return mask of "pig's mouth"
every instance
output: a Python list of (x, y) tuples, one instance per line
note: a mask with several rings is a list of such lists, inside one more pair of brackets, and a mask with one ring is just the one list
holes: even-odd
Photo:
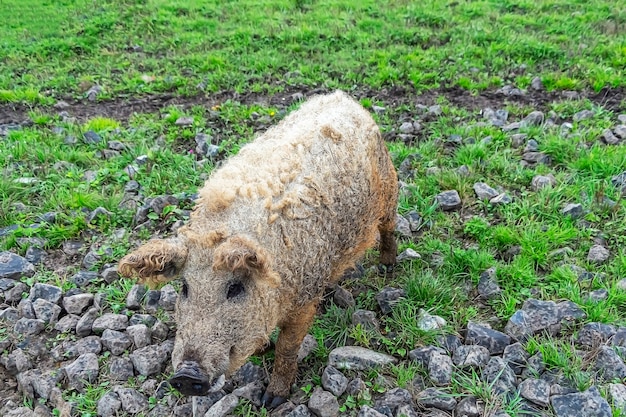
[(202, 371), (197, 363), (189, 361), (185, 361), (179, 368), (173, 377), (169, 381), (170, 385), (183, 394), (189, 396), (200, 396), (220, 390), (224, 386), (225, 380), (225, 375), (222, 374), (216, 377), (212, 380)]

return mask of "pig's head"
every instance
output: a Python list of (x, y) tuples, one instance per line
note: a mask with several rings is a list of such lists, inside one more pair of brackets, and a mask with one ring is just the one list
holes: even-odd
[(169, 382), (185, 395), (202, 395), (220, 388), (224, 378), (244, 364), (247, 358), (268, 342), (268, 338), (277, 324), (279, 275), (273, 270), (270, 256), (257, 242), (243, 235), (235, 235), (227, 237), (223, 234), (214, 234), (210, 237), (187, 234), (176, 238), (152, 240), (121, 260), (119, 270), (122, 275), (136, 277), (140, 283), (153, 284), (164, 283), (177, 277), (181, 279), (182, 285), (176, 308), (177, 333), (172, 358), (175, 375)]

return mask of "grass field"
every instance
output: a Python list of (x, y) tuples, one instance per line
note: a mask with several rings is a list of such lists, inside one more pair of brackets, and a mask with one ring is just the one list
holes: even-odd
[[(365, 259), (366, 276), (342, 283), (357, 296), (355, 308), (339, 309), (329, 297), (311, 332), (321, 345), (301, 369), (298, 382), (305, 392), (317, 383), (331, 349), (348, 341), (406, 359), (408, 350), (435, 342), (437, 335), (464, 331), (469, 320), (487, 322), (499, 330), (526, 299), (570, 300), (583, 307), (588, 321), (626, 326), (626, 235), (626, 178), (620, 185), (618, 176), (626, 171), (626, 138), (607, 146), (599, 137), (626, 124), (626, 1), (514, 0), (392, 2), (299, 0), (231, 1), (124, 0), (116, 1), (58, 0), (0, 0), (0, 168), (0, 248), (24, 255), (30, 246), (42, 246), (50, 256), (25, 283), (48, 282), (67, 290), (76, 286), (68, 278), (83, 268), (81, 260), (63, 255), (63, 242), (80, 239), (98, 258), (89, 268), (99, 271), (157, 232), (166, 232), (178, 220), (185, 220), (192, 196), (217, 164), (299, 105), (292, 93), (345, 89), (358, 97), (379, 123), (403, 183), (399, 214), (419, 213), (421, 224), (412, 237), (399, 237), (400, 250), (415, 249), (422, 258), (401, 262), (390, 282), (373, 273), (374, 250)], [(565, 373), (586, 389), (595, 377), (568, 342), (539, 337), (524, 345), (528, 353), (542, 352), (549, 368)], [(405, 289), (406, 297), (388, 315), (379, 315), (382, 337), (350, 325), (353, 309), (377, 310), (376, 294), (386, 285)], [(142, 199), (172, 193), (181, 203), (149, 214), (146, 226), (135, 230), (134, 215), (144, 200), (130, 201), (125, 191), (131, 179), (140, 184)], [(65, 389), (64, 398), (75, 402), (81, 415), (95, 415), (96, 402), (109, 385), (105, 374), (83, 393)], [(104, 293), (106, 311), (122, 312), (131, 281), (121, 280), (108, 285), (97, 281), (87, 290)], [(484, 107), (507, 111), (508, 123), (519, 122), (535, 110), (543, 111), (544, 123), (523, 125), (510, 132), (490, 123)], [(449, 390), (456, 396), (474, 394), (489, 404), (495, 395), (478, 381), (461, 374)], [(482, 272), (493, 267), (503, 293), (487, 303), (477, 299), (476, 285)], [(383, 374), (395, 386), (409, 386), (415, 375), (427, 375), (421, 367), (407, 361)], [(510, 204), (496, 205), (477, 198), (473, 186), (481, 181), (512, 197)], [(445, 329), (423, 332), (415, 321), (420, 308), (447, 320)], [(460, 193), (462, 208), (447, 212), (437, 207), (434, 196), (452, 188)], [(195, 137), (206, 133), (219, 152), (213, 159), (197, 155)], [(607, 248), (611, 256), (604, 262), (588, 261), (587, 254), (595, 243)], [(531, 185), (535, 175), (554, 175), (554, 185), (538, 190)], [(527, 151), (543, 152), (550, 163), (522, 164)], [(581, 203), (585, 213), (575, 219), (560, 212), (570, 203)], [(419, 120), (419, 130), (402, 137), (401, 125)], [(234, 411), (239, 415), (264, 414), (245, 404)], [(150, 111), (138, 111), (124, 103), (152, 102)], [(497, 90), (508, 85), (523, 90), (523, 95), (506, 95)], [(343, 398), (343, 411), (356, 415), (359, 407)], [(501, 405), (512, 416), (521, 415), (514, 401)], [(50, 345), (74, 336), (48, 333)], [(367, 374), (369, 387), (376, 393), (378, 373)], [(88, 215), (101, 206), (109, 213), (90, 220)], [(591, 297), (590, 292), (605, 289), (606, 297)], [(541, 80), (542, 89), (530, 88), (534, 78)], [(0, 341), (11, 333), (0, 325)]]

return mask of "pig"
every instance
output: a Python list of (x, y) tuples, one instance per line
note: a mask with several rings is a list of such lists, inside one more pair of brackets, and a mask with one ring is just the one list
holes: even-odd
[(347, 269), (352, 268), (366, 250), (379, 242), (379, 263), (391, 269), (395, 263), (397, 246), (394, 236), (398, 193), (398, 178), (378, 127), (368, 111), (344, 92), (337, 91), (330, 94), (315, 96), (249, 144), (212, 173), (201, 189), (189, 220), (173, 237), (151, 240), (119, 261), (119, 273), (153, 286), (179, 278), (182, 284), (175, 311), (177, 330), (172, 357), (174, 374), (169, 383), (186, 396), (204, 395), (216, 389), (252, 355), (269, 344), (269, 337), (278, 326), (280, 330), (275, 346), (275, 359), (269, 384), (263, 396), (263, 403), (270, 409), (287, 400), (297, 372), (297, 354), (326, 288), (339, 280)]

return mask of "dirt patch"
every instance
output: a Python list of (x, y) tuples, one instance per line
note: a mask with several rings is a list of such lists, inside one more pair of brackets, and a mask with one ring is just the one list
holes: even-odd
[[(227, 91), (211, 94), (200, 94), (190, 97), (182, 97), (169, 93), (144, 96), (139, 98), (110, 100), (98, 102), (80, 101), (70, 101), (64, 110), (81, 121), (97, 116), (107, 117), (126, 122), (136, 113), (155, 113), (170, 105), (180, 106), (185, 109), (195, 106), (211, 107), (230, 99), (245, 104), (252, 104), (256, 103), (278, 107), (286, 106), (292, 103), (298, 94), (309, 96), (330, 91), (323, 88), (318, 89), (287, 87), (284, 91), (276, 94), (254, 93), (241, 94), (231, 91)], [(525, 95), (515, 96), (506, 96), (496, 90), (488, 90), (475, 94), (457, 87), (441, 88), (418, 94), (407, 88), (399, 86), (377, 90), (361, 89), (350, 93), (359, 98), (367, 97), (391, 107), (406, 104), (418, 104), (431, 105), (442, 97), (455, 106), (472, 110), (482, 109), (487, 107), (498, 108), (507, 103), (532, 106), (538, 110), (545, 110), (550, 103), (567, 99), (562, 92), (528, 91)], [(619, 112), (626, 111), (626, 88), (604, 89), (599, 92), (584, 91), (579, 93), (579, 97), (590, 101), (611, 111)], [(29, 120), (28, 112), (35, 109), (44, 112), (57, 112), (61, 110), (50, 107), (0, 103), (0, 124), (18, 124)]]

